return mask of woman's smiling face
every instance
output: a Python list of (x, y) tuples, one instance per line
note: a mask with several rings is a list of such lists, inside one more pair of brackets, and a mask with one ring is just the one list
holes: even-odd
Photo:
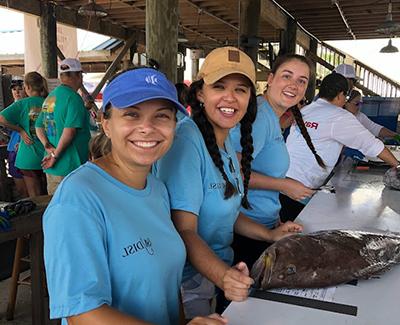
[(280, 65), (275, 73), (270, 73), (268, 77), (268, 88), (266, 96), (270, 104), (274, 109), (276, 111), (282, 112), (295, 105), (304, 97), (308, 84), (310, 76), (310, 70), (307, 64), (295, 58)]

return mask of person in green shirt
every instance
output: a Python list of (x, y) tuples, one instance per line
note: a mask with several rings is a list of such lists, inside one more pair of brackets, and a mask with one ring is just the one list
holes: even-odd
[(57, 187), (64, 177), (88, 160), (88, 156), (89, 152), (88, 145), (90, 138), (90, 131), (89, 114), (85, 107), (82, 99), (76, 91), (82, 86), (82, 69), (79, 60), (69, 58), (62, 61), (59, 67), (61, 85), (55, 88), (48, 96), (43, 104), (41, 112), (36, 122), (36, 131), (40, 140), (44, 146), (47, 154), (43, 159), (42, 166), (46, 174), (47, 182), (47, 189), (49, 194), (54, 194)]
[(44, 187), (44, 178), (41, 164), (44, 153), (44, 148), (37, 136), (35, 129), (35, 122), (41, 110), (42, 105), (47, 94), (47, 82), (38, 72), (30, 72), (25, 75), (24, 85), (25, 91), (28, 97), (19, 100), (15, 102), (0, 113), (0, 124), (11, 130), (16, 131), (20, 134), (22, 140), (19, 145), (15, 162), (15, 166), (20, 169), (28, 192), (29, 197), (45, 194)]

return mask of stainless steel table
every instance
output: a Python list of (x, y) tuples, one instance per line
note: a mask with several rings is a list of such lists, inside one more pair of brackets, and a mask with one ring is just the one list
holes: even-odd
[[(323, 325), (357, 324), (361, 325), (400, 324), (400, 264), (377, 279), (360, 280), (356, 286), (350, 285), (339, 285), (334, 293), (333, 302), (357, 307), (357, 315), (354, 316), (284, 303), (253, 298), (241, 303), (231, 303), (224, 314), (229, 320), (230, 325), (274, 324), (285, 325), (297, 324), (317, 325)], [(380, 168), (372, 168), (368, 171), (357, 171), (347, 160), (335, 174), (330, 183), (336, 187), (336, 194), (318, 192), (312, 199), (299, 216), (297, 221), (303, 224), (305, 232), (309, 232), (326, 229), (344, 229), (379, 230), (400, 232), (400, 192), (386, 188), (382, 182), (382, 176), (385, 170)]]

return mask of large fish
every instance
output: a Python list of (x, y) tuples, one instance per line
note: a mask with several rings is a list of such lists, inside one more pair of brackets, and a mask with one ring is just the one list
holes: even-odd
[(385, 174), (383, 180), (385, 185), (395, 189), (400, 190), (400, 171), (397, 169), (393, 167), (394, 168), (390, 168)]
[(354, 279), (367, 278), (382, 273), (395, 264), (400, 262), (400, 234), (392, 233), (376, 233), (348, 230), (329, 230), (306, 234), (299, 234), (283, 238), (267, 248), (254, 265), (251, 271), (251, 275), (255, 281), (255, 288), (264, 289), (281, 287), (292, 288), (307, 288), (331, 286), (347, 282)]

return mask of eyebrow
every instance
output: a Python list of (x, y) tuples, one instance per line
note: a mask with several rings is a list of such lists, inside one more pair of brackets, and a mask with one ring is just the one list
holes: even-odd
[[(174, 111), (176, 109), (174, 105), (172, 104), (169, 106), (163, 106), (158, 108), (157, 111), (168, 110)], [(137, 110), (143, 110), (140, 107), (136, 106), (131, 106), (126, 108), (129, 108)]]
[[(293, 76), (294, 73), (290, 70), (285, 69), (285, 70), (281, 71), (283, 72), (286, 72), (292, 74)], [(308, 80), (310, 79), (306, 76), (300, 76), (300, 78), (303, 78)]]

